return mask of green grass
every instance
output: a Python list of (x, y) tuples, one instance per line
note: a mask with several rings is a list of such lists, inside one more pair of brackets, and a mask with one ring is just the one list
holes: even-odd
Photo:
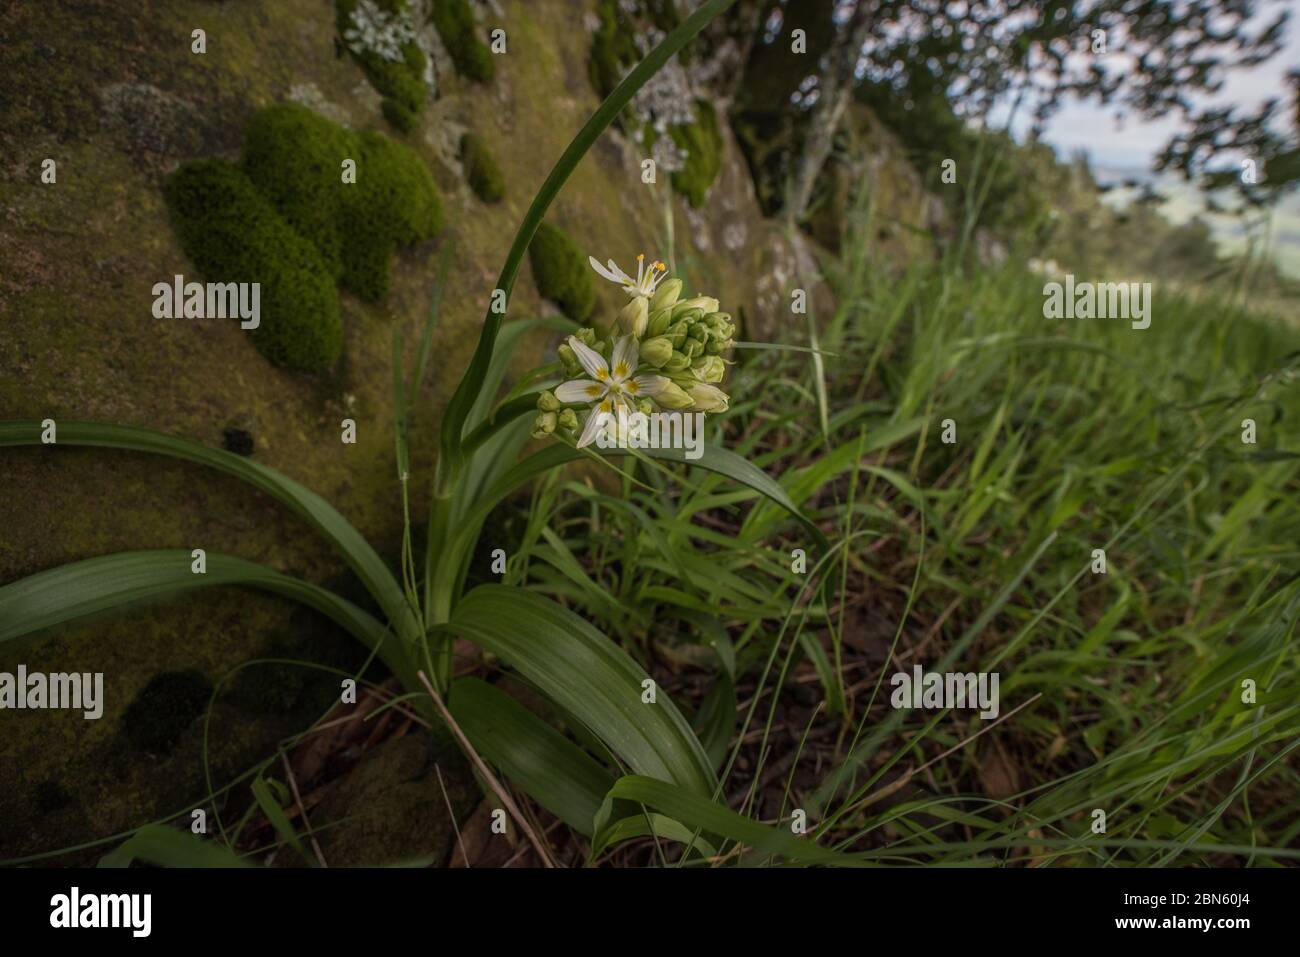
[[(838, 306), (821, 317), (822, 371), (802, 352), (751, 351), (735, 371), (732, 409), (709, 438), (772, 473), (833, 540), (820, 591), (812, 585), (816, 548), (768, 507), (700, 472), (677, 481), (640, 468), (611, 487), (553, 479), (530, 504), (528, 524), (508, 581), (551, 595), (615, 634), (678, 699), (705, 715), (717, 698), (743, 706), (696, 728), (727, 743), (720, 787), (734, 809), (772, 821), (802, 807), (822, 842), (881, 861), (1153, 865), (1264, 864), (1296, 859), (1300, 705), (1296, 626), (1300, 611), (1300, 448), (1292, 422), (1300, 413), (1300, 334), (1220, 301), (1156, 295), (1149, 330), (1120, 321), (1050, 321), (1042, 316), (1042, 280), (1019, 268), (963, 269), (954, 261), (918, 265), (892, 277), (875, 266), (868, 211), (859, 209), (842, 259), (822, 264)], [(969, 713), (893, 710), (888, 676), (918, 662), (929, 671), (1000, 672), (1003, 721), (992, 728)], [(790, 571), (795, 548), (807, 550), (809, 575)], [(1245, 417), (1258, 423), (1258, 445), (1240, 441)], [(911, 770), (918, 773), (879, 801), (869, 798)], [(1258, 683), (1257, 704), (1240, 702), (1245, 677)], [(940, 442), (942, 420), (958, 426), (955, 446)], [(1107, 575), (1090, 570), (1096, 548), (1106, 549)], [(1107, 814), (1106, 834), (1090, 831), (1094, 808)]]

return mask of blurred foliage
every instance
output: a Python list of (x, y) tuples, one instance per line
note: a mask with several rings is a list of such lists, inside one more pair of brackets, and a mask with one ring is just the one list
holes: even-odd
[(467, 181), (478, 198), (487, 203), (497, 203), (504, 197), (505, 191), (504, 176), (494, 155), (484, 139), (476, 134), (466, 132), (461, 141), (461, 155)]
[(476, 33), (477, 27), (472, 10), (467, 0), (434, 0), (432, 11), (432, 21), (458, 72), (471, 79), (481, 83), (491, 82), (495, 74), (495, 66), (490, 49)]
[(591, 270), (581, 249), (569, 235), (557, 226), (544, 222), (539, 225), (528, 250), (535, 283), (541, 296), (555, 302), (568, 317), (581, 322), (590, 316), (595, 306), (596, 293)]

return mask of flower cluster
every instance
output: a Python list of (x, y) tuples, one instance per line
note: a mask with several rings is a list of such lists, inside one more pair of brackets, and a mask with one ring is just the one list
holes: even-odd
[(602, 277), (621, 286), (631, 298), (618, 315), (616, 327), (604, 338), (594, 327), (583, 328), (559, 347), (558, 354), (569, 380), (540, 396), (533, 435), (539, 437), (559, 432), (576, 437), (578, 448), (594, 442), (606, 415), (623, 411), (649, 414), (659, 411), (723, 412), (728, 409), (729, 398), (719, 387), (727, 371), (724, 357), (733, 344), (735, 327), (730, 315), (719, 311), (718, 300), (704, 296), (681, 300), (682, 280), (667, 277), (667, 267), (661, 262), (648, 263), (639, 255), (636, 277), (624, 272), (611, 260), (605, 265), (590, 257), (590, 264)]
[(350, 50), (359, 55), (370, 51), (383, 59), (393, 62), (401, 62), (404, 58), (402, 48), (415, 39), (415, 29), (409, 14), (404, 8), (400, 13), (391, 14), (382, 9), (372, 0), (361, 0), (350, 16), (350, 23), (343, 36)]

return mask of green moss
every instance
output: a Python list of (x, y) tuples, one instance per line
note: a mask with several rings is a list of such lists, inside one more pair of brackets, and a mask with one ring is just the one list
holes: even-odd
[(238, 166), (215, 159), (186, 164), (168, 180), (166, 194), (182, 248), (209, 282), (260, 282), (260, 325), (249, 333), (255, 346), (272, 361), (301, 371), (322, 371), (338, 358), (342, 341), (337, 294), (333, 277), (318, 249), (293, 230)]
[(381, 112), (391, 125), (403, 133), (410, 133), (416, 124), (416, 114), (397, 100), (387, 96), (381, 103)]
[(209, 704), (212, 686), (201, 673), (192, 670), (177, 672), (163, 672), (155, 675), (128, 706), (123, 716), (123, 731), (129, 742), (137, 748), (150, 753), (166, 755), (170, 753), (191, 723), (201, 715)]
[[(432, 177), (418, 153), (404, 145), (375, 133), (355, 134), (297, 104), (282, 104), (260, 111), (250, 123), (243, 162), (251, 179), (295, 229), (314, 243), (331, 272), (346, 289), (371, 302), (380, 298), (388, 291), (394, 247), (431, 238), (441, 227), (441, 205)], [(343, 183), (343, 161), (356, 161), (356, 183)]]
[(458, 72), (478, 82), (489, 83), (494, 77), (495, 65), (491, 51), (476, 34), (477, 28), (472, 11), (467, 0), (434, 0), (431, 19)]
[(555, 302), (567, 316), (577, 321), (584, 321), (594, 310), (596, 293), (587, 259), (576, 243), (559, 228), (543, 222), (539, 227), (529, 247), (530, 261), (535, 282), (540, 295)]
[[(422, 109), (429, 95), (423, 78), (427, 65), (426, 56), (415, 41), (402, 45), (402, 61), (388, 60), (372, 51), (356, 52), (348, 48), (351, 55), (362, 67), (372, 85), (385, 98), (381, 108), (386, 118), (401, 131), (408, 132), (414, 125), (415, 117)], [(360, 0), (336, 0), (336, 24), (339, 35), (343, 37), (351, 25), (351, 16)], [(407, 0), (377, 0), (379, 7), (390, 14), (407, 14)]]
[(687, 151), (688, 155), (683, 169), (672, 174), (671, 179), (673, 187), (685, 197), (693, 208), (699, 208), (704, 204), (707, 193), (721, 171), (723, 142), (716, 112), (708, 101), (698, 99), (695, 103), (696, 123), (671, 128), (670, 134), (677, 146)]
[(639, 55), (634, 42), (634, 25), (620, 12), (617, 0), (599, 0), (596, 11), (600, 24), (593, 35), (588, 64), (588, 74), (594, 88), (601, 97), (607, 97), (621, 80), (626, 68), (637, 62)]
[(466, 133), (461, 140), (461, 156), (468, 182), (475, 194), (486, 203), (496, 203), (504, 197), (505, 188), (503, 175), (494, 155), (482, 137), (472, 133)]
[[(243, 165), (252, 182), (300, 235), (314, 244), (336, 281), (342, 274), (342, 218), (343, 190), (356, 188), (341, 182), (342, 162), (346, 159), (358, 160), (354, 134), (295, 103), (266, 108), (254, 115), (246, 132)], [(358, 183), (364, 174), (358, 168)]]

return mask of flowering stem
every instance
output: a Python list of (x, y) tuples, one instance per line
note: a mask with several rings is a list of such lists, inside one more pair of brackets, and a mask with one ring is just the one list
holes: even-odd
[[(708, 0), (670, 33), (619, 83), (570, 143), (537, 193), (516, 234), (496, 286), (509, 298), (524, 254), (551, 204), (564, 184), (587, 152), (645, 83), (675, 54), (700, 32), (708, 22), (734, 4), (735, 0)], [(488, 371), (503, 316), (489, 307), (475, 353), (448, 405), (441, 431), (441, 459), (457, 467), (463, 458), (462, 435), (464, 425)]]

